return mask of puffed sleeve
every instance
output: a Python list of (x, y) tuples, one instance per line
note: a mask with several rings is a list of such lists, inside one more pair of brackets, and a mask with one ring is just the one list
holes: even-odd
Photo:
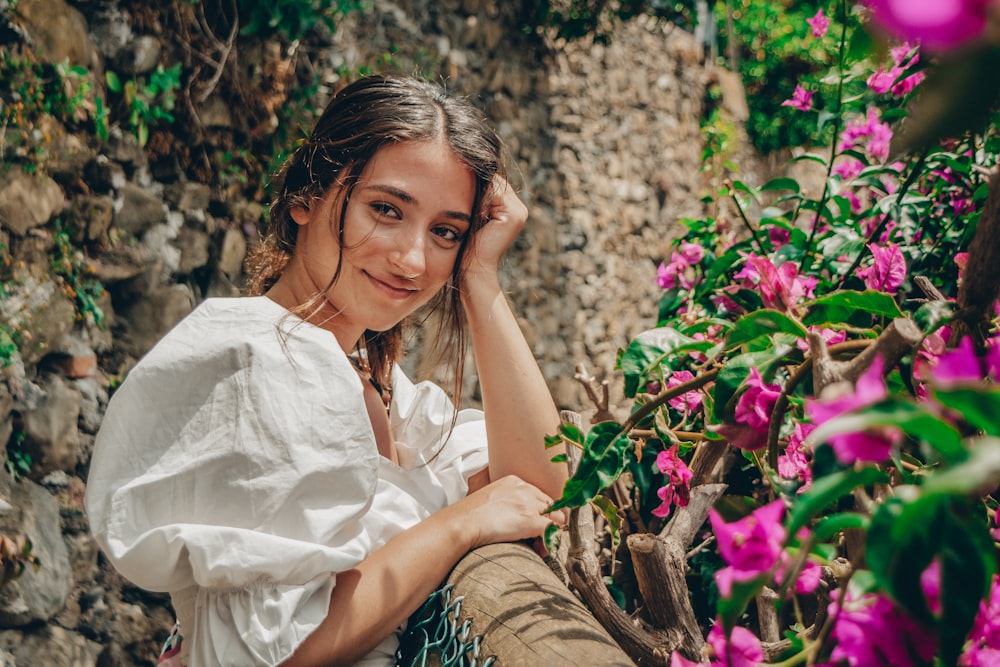
[(197, 590), (196, 618), (185, 634), (200, 634), (190, 665), (273, 665), (285, 658), (325, 617), (336, 573), (355, 567), (370, 550), (361, 523), (377, 484), (377, 452), (363, 403), (360, 380), (330, 334), (302, 324), (278, 335), (273, 318), (252, 318), (256, 312), (208, 301), (180, 324), (141, 361), (113, 396), (96, 442), (87, 485), (87, 510), (96, 539), (117, 570), (140, 587), (157, 591)]
[(449, 396), (437, 385), (429, 381), (414, 383), (397, 366), (393, 372), (393, 395), (390, 413), (390, 420), (395, 440), (419, 451), (438, 479), (445, 491), (449, 505), (468, 494), (468, 479), (488, 466), (487, 442), (484, 417), (481, 410), (469, 409), (456, 410)]

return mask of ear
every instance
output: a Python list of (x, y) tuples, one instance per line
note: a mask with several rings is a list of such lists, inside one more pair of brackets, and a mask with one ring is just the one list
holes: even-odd
[(301, 206), (290, 209), (289, 213), (294, 222), (300, 226), (308, 224), (311, 218), (311, 210)]

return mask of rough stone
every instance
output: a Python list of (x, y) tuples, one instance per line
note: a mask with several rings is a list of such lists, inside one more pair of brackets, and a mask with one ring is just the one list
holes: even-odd
[(37, 633), (27, 634), (14, 654), (17, 664), (34, 664), (55, 667), (96, 667), (98, 658), (103, 649), (100, 644), (56, 625), (49, 625)]
[(66, 204), (62, 190), (53, 179), (44, 174), (30, 175), (18, 169), (10, 169), (4, 176), (5, 183), (0, 189), (0, 225), (14, 233), (23, 236), (31, 229), (43, 225), (49, 221), (53, 215), (63, 210)]
[[(0, 516), (0, 533), (13, 537), (24, 536), (32, 541), (32, 552), (43, 565), (36, 570), (28, 566), (19, 578), (12, 580), (0, 589), (0, 627), (8, 628), (22, 627), (34, 621), (47, 621), (64, 605), (70, 590), (70, 576), (68, 552), (62, 536), (57, 502), (45, 489), (27, 479), (14, 483), (5, 475), (0, 475), (0, 493), (16, 510)], [(32, 664), (51, 664), (43, 661)]]
[(60, 63), (67, 61), (72, 65), (80, 65), (90, 68), (98, 63), (96, 48), (89, 38), (87, 21), (81, 12), (68, 4), (63, 0), (20, 0), (17, 4), (17, 12), (34, 44), (36, 55), (45, 62)]
[(126, 183), (119, 191), (120, 198), (115, 202), (115, 213), (113, 219), (113, 224), (125, 233), (138, 236), (143, 232), (159, 224), (165, 223), (167, 219), (167, 208), (163, 200), (146, 189), (134, 183)]
[(42, 376), (39, 383), (46, 395), (46, 400), (34, 410), (23, 412), (21, 416), (24, 439), (20, 447), (32, 457), (32, 474), (40, 478), (51, 471), (60, 470), (70, 472), (75, 469), (78, 459), (77, 449), (78, 443), (77, 423), (82, 402), (81, 393), (69, 382), (58, 374), (47, 374)]
[(152, 289), (143, 300), (134, 303), (121, 313), (128, 324), (125, 337), (134, 356), (140, 356), (150, 349), (160, 338), (193, 309), (194, 299), (190, 289), (183, 285), (170, 285)]

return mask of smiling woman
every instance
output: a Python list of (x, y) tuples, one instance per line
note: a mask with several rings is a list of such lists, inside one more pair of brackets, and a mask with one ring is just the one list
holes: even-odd
[[(369, 77), (347, 87), (333, 99), (306, 142), (293, 154), (283, 172), (268, 231), (254, 257), (248, 297), (206, 300), (140, 362), (112, 398), (94, 450), (86, 504), (94, 532), (107, 556), (123, 575), (142, 587), (170, 593), (184, 638), (176, 658), (188, 665), (393, 665), (398, 630), (466, 552), (480, 545), (533, 538), (564, 516), (544, 513), (565, 482), (565, 472), (544, 448), (544, 435), (556, 431), (559, 418), (544, 381), (501, 290), (496, 269), (526, 220), (528, 211), (501, 175), (500, 141), (472, 106), (430, 83), (411, 78)], [(396, 367), (407, 319), (426, 304), (441, 313), (445, 327), (438, 339), (455, 376), (452, 398), (430, 382), (413, 383)], [(467, 338), (472, 340), (484, 410), (456, 410)]]

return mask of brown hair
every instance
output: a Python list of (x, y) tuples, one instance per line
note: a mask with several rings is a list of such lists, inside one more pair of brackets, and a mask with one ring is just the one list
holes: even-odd
[[(449, 284), (428, 305), (440, 318), (430, 357), (436, 364), (448, 359), (454, 374), (453, 394), (456, 401), (460, 398), (467, 338), (458, 289), (464, 256), (485, 221), (484, 203), (488, 200), (495, 175), (502, 173), (501, 141), (480, 112), (468, 101), (452, 96), (440, 85), (412, 77), (380, 75), (365, 77), (347, 86), (334, 96), (304, 143), (290, 156), (276, 176), (277, 194), (270, 207), (267, 233), (248, 258), (247, 294), (262, 295), (277, 281), (295, 250), (298, 228), (290, 214), (294, 208), (309, 208), (334, 185), (345, 187), (336, 224), (342, 261), (345, 211), (358, 178), (374, 155), (384, 146), (398, 142), (439, 140), (445, 142), (457, 157), (475, 176), (475, 193), (471, 227), (463, 243)], [(367, 330), (362, 339), (371, 376), (381, 386), (390, 387), (391, 367), (400, 355), (404, 326), (403, 322), (384, 332)], [(300, 316), (321, 302), (324, 293), (338, 280), (341, 262), (326, 288), (301, 308)]]

